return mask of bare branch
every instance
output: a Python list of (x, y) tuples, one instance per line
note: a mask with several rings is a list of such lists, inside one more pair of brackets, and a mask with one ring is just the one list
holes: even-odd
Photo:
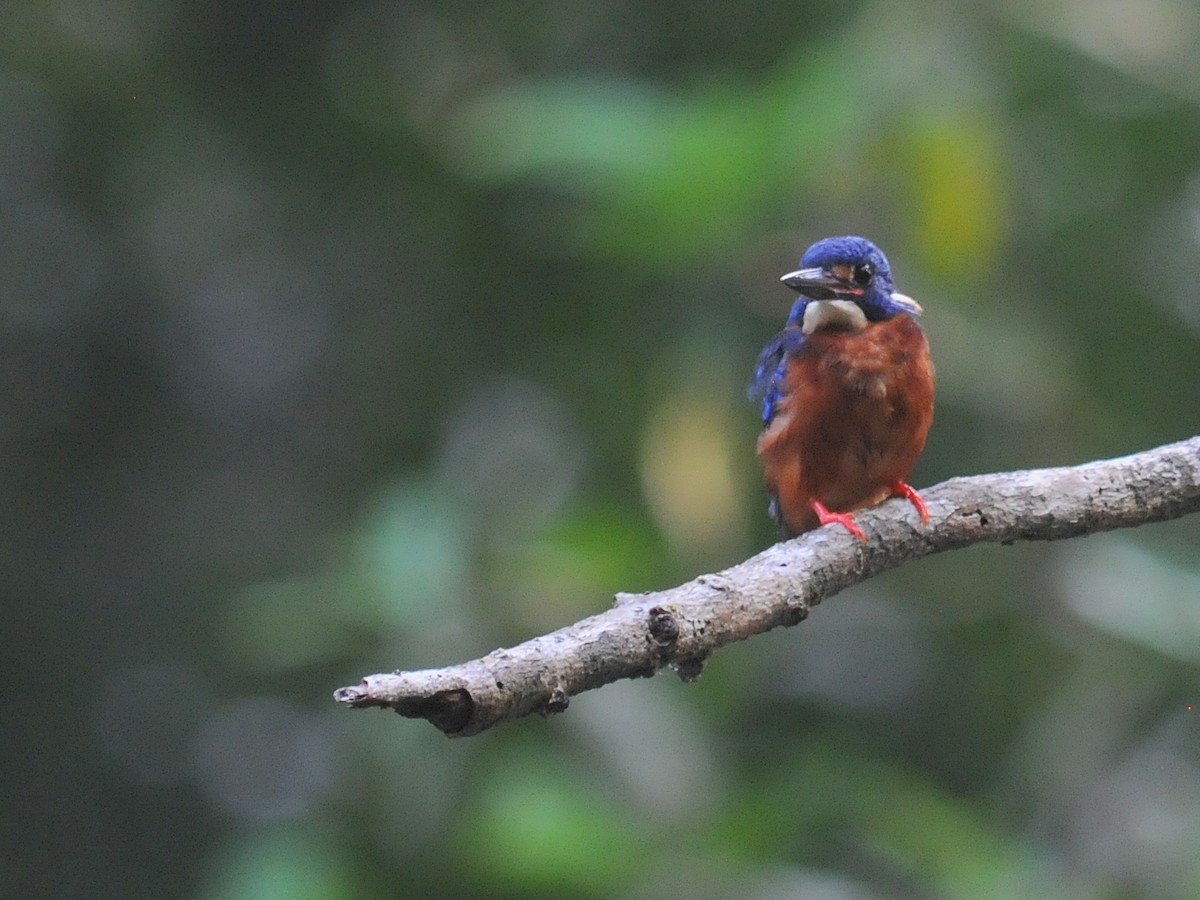
[(922, 492), (932, 520), (922, 529), (910, 504), (893, 500), (857, 516), (870, 539), (865, 545), (837, 526), (821, 528), (772, 547), (738, 565), (667, 590), (642, 594), (617, 594), (613, 608), (546, 635), (463, 664), (437, 669), (373, 675), (335, 692), (335, 700), (353, 707), (389, 707), (406, 717), (425, 718), (450, 736), (467, 736), (535, 712), (545, 715), (567, 709), (569, 697), (620, 679), (650, 676), (670, 664), (684, 680), (695, 680), (710, 655), (722, 647), (780, 626), (792, 626), (804, 620), (812, 607), (841, 590), (912, 560), (977, 543), (1056, 540), (1175, 518), (1200, 510), (1200, 436), (1126, 457), (1076, 466), (955, 478)]

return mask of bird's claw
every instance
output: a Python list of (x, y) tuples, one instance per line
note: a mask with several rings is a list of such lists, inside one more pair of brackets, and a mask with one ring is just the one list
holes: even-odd
[(923, 525), (928, 523), (930, 518), (928, 510), (924, 501), (916, 489), (902, 481), (897, 481), (892, 487), (892, 496), (907, 499), (916, 509)]
[(867, 538), (860, 526), (856, 522), (852, 513), (831, 512), (823, 503), (815, 499), (811, 501), (812, 508), (817, 514), (820, 525), (839, 524), (846, 528), (850, 533), (861, 541), (866, 542)]

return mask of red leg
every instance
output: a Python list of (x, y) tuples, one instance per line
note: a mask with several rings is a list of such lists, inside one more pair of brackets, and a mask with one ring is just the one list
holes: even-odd
[(909, 500), (916, 509), (920, 517), (922, 524), (927, 524), (929, 520), (929, 514), (926, 505), (916, 489), (901, 480), (892, 485), (892, 496), (899, 497)]
[(853, 514), (832, 512), (820, 501), (814, 498), (810, 502), (811, 507), (816, 513), (821, 525), (834, 524), (840, 524), (861, 541), (866, 542), (866, 535), (855, 521)]

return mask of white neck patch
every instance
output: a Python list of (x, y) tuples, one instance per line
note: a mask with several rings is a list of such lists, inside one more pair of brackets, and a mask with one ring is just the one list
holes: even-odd
[(825, 329), (859, 331), (866, 327), (867, 319), (861, 308), (854, 301), (844, 300), (820, 300), (810, 302), (805, 306), (802, 322), (802, 330), (806, 334)]

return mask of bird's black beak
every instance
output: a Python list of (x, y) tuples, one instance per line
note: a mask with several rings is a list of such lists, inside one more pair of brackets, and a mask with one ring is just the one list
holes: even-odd
[(781, 282), (799, 293), (814, 300), (829, 300), (859, 296), (863, 293), (862, 288), (848, 283), (822, 268), (808, 268), (795, 271), (782, 276)]

